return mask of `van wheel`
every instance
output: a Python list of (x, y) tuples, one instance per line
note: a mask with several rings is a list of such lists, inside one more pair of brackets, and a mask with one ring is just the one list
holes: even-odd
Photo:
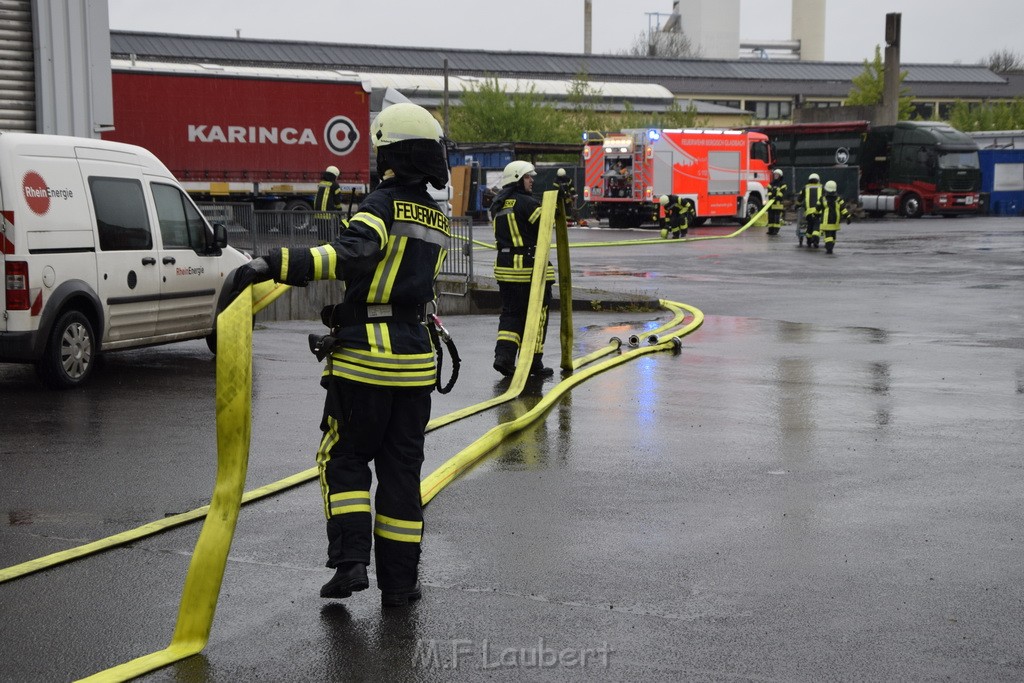
[(97, 357), (97, 353), (92, 325), (86, 316), (79, 311), (71, 310), (62, 314), (51, 331), (43, 356), (36, 365), (39, 376), (47, 386), (57, 389), (65, 389), (80, 386), (91, 376)]

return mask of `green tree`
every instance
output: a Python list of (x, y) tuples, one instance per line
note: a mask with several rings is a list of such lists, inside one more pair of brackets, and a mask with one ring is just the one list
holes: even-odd
[(468, 142), (521, 141), (542, 142), (558, 142), (561, 136), (561, 118), (552, 106), (548, 105), (532, 84), (526, 91), (508, 92), (499, 84), (497, 78), (485, 78), (475, 89), (463, 92), (460, 104), (452, 109), (450, 115), (450, 133), (453, 140)]
[[(852, 79), (853, 84), (845, 104), (852, 106), (873, 106), (882, 104), (884, 89), (884, 68), (880, 45), (875, 45), (874, 60), (864, 60), (864, 71)], [(898, 117), (901, 120), (909, 119), (913, 111), (912, 98), (909, 88), (903, 87), (902, 83), (907, 74), (906, 70), (899, 73), (899, 94)]]
[(1024, 129), (1024, 98), (1017, 98), (1011, 101), (995, 102), (972, 103), (957, 101), (952, 108), (949, 118), (949, 123), (956, 129), (967, 132), (974, 131), (1016, 130)]

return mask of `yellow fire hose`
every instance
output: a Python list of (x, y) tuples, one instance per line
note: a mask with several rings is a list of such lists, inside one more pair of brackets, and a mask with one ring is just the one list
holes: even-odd
[[(206, 516), (183, 589), (176, 629), (169, 647), (98, 673), (84, 680), (97, 681), (127, 680), (200, 652), (207, 642), (240, 505), (255, 500), (317, 477), (316, 467), (243, 494), (251, 425), (252, 315), (271, 303), (288, 288), (282, 284), (262, 283), (253, 287), (249, 297), (240, 296), (218, 319), (217, 392), (218, 476), (210, 505), (170, 517), (106, 539), (0, 570), (0, 582), (135, 540)], [(518, 419), (497, 426), (425, 478), (420, 487), (425, 506), (441, 489), (500, 442), (502, 438), (526, 427), (567, 391), (593, 375), (643, 354), (670, 349), (679, 344), (678, 338), (698, 329), (704, 317), (698, 309), (662, 300), (662, 305), (677, 312), (673, 319), (652, 333), (672, 328), (684, 318), (683, 308), (694, 314), (690, 324), (672, 336), (646, 347), (634, 349), (579, 373), (560, 383), (533, 409)], [(552, 226), (556, 224), (554, 192), (545, 193), (528, 317), (521, 348), (534, 348), (539, 332), (540, 305)], [(429, 431), (518, 396), (524, 387), (530, 364), (519, 363), (508, 390), (500, 396), (434, 420), (427, 426)], [(575, 369), (618, 350), (622, 343), (615, 339), (604, 348), (570, 363)], [(560, 264), (569, 262), (562, 252), (567, 240), (559, 240)], [(556, 217), (561, 236), (565, 235), (564, 215)], [(563, 296), (563, 309), (571, 303), (571, 296)]]

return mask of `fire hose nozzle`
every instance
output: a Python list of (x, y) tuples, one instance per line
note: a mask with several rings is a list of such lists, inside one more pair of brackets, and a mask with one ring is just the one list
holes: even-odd
[(658, 344), (660, 340), (657, 334), (650, 334), (646, 339), (649, 345), (654, 345)]
[(628, 337), (627, 342), (630, 347), (640, 347), (640, 340), (639, 335), (633, 334)]
[(672, 337), (671, 341), (673, 349), (673, 354), (677, 355), (681, 354), (682, 350), (682, 342), (681, 338), (677, 336), (678, 337)]
[(619, 338), (614, 336), (609, 339), (609, 344), (614, 344), (617, 348), (621, 348), (623, 341)]

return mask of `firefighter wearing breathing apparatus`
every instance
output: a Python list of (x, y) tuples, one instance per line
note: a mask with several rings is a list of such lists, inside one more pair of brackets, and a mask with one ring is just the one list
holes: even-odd
[(501, 179), (502, 188), (492, 202), (490, 210), (497, 250), (494, 271), (502, 302), (493, 368), (507, 377), (514, 373), (518, 355), (520, 359), (531, 358), (530, 376), (551, 377), (553, 370), (542, 365), (543, 344), (547, 333), (548, 313), (554, 279), (554, 270), (551, 264), (547, 264), (541, 315), (541, 327), (535, 349), (520, 349), (525, 327), (541, 212), (541, 203), (531, 195), (536, 170), (530, 162), (514, 161), (505, 166)]
[(820, 239), (820, 217), (816, 211), (823, 192), (818, 173), (811, 173), (808, 178), (808, 182), (801, 191), (800, 197), (805, 219), (804, 231), (801, 235), (798, 228), (798, 238), (801, 246), (805, 239), (808, 248), (817, 247)]
[[(243, 267), (234, 288), (243, 289), (250, 282), (270, 279), (299, 287), (311, 280), (345, 280), (344, 302), (324, 309), (322, 316), (332, 333), (322, 338), (310, 335), (311, 349), (328, 359), (320, 382), (327, 392), (321, 427), (323, 434), (317, 453), (324, 512), (327, 519), (327, 564), (336, 574), (321, 588), (320, 597), (338, 599), (369, 587), (366, 569), (374, 549), (377, 582), (384, 606), (402, 606), (421, 597), (418, 568), (423, 527), (419, 476), (424, 457), (424, 437), (436, 380), (435, 345), (426, 325), (426, 308), (434, 298), (434, 280), (447, 254), (450, 222), (427, 192), (427, 183), (440, 190), (447, 185), (448, 171), (441, 127), (428, 111), (409, 102), (386, 107), (372, 122), (370, 132), (382, 181), (364, 200), (344, 231), (330, 243), (312, 248), (279, 248)], [(379, 483), (371, 516), (371, 460)]]
[(318, 212), (314, 216), (318, 237), (323, 241), (330, 241), (334, 231), (335, 219), (331, 214), (326, 212), (343, 210), (343, 198), (341, 188), (337, 181), (341, 171), (335, 166), (331, 165), (326, 168), (318, 185), (314, 203), (314, 210)]
[(783, 222), (784, 204), (784, 197), (787, 190), (787, 186), (783, 180), (783, 172), (780, 168), (773, 171), (773, 178), (771, 183), (768, 188), (768, 201), (769, 205), (768, 214), (767, 235), (778, 235)]
[(841, 222), (844, 218), (848, 226), (851, 222), (851, 215), (846, 207), (843, 199), (838, 195), (836, 181), (830, 180), (824, 184), (825, 195), (819, 200), (817, 208), (820, 219), (820, 228), (824, 238), (824, 242), (827, 254), (832, 254)]

